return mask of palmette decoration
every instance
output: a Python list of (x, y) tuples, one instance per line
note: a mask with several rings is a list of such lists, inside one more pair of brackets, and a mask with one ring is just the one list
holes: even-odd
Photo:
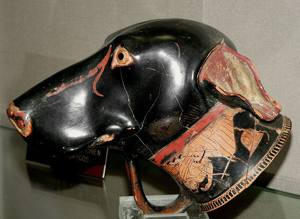
[[(110, 35), (100, 50), (86, 59), (61, 71), (37, 85), (13, 101), (9, 106), (7, 113), (12, 123), (32, 148), (50, 156), (61, 156), (78, 153), (88, 147), (120, 149), (125, 155), (128, 173), (137, 205), (144, 214), (172, 213), (185, 211), (192, 204), (198, 205), (201, 211), (210, 211), (222, 206), (250, 185), (272, 161), (287, 141), (291, 130), (291, 121), (280, 114), (281, 106), (266, 93), (261, 84), (256, 68), (250, 60), (236, 52), (235, 46), (225, 35), (213, 28), (197, 22), (179, 19), (166, 19), (149, 21), (133, 25)], [(148, 202), (143, 191), (138, 169), (137, 159), (146, 159), (168, 172), (178, 183), (181, 189), (178, 198), (167, 206), (156, 206)]]

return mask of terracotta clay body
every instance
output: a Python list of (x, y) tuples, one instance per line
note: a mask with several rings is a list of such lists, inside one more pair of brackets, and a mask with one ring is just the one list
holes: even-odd
[[(7, 111), (9, 118), (28, 144), (35, 150), (50, 156), (62, 156), (80, 152), (87, 147), (110, 148), (122, 151), (126, 158), (128, 173), (137, 204), (144, 214), (182, 212), (195, 202), (202, 211), (210, 211), (223, 205), (249, 186), (270, 163), (282, 148), (290, 133), (291, 123), (288, 118), (279, 114), (282, 107), (267, 94), (260, 83), (258, 74), (254, 65), (249, 59), (237, 53), (234, 45), (224, 34), (209, 26), (193, 21), (177, 19), (147, 21), (125, 28), (109, 36), (100, 50), (91, 56), (61, 71), (37, 85), (13, 101)], [(137, 159), (146, 159), (164, 169), (177, 181), (181, 188), (178, 198), (168, 206), (158, 207), (148, 202), (143, 191), (137, 167)]]

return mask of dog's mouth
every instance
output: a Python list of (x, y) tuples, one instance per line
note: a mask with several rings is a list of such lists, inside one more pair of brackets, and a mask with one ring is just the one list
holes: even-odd
[(115, 135), (113, 134), (109, 135), (111, 134), (106, 134), (102, 135), (95, 140), (90, 147), (94, 147), (96, 146), (103, 145), (105, 143), (113, 141), (115, 139)]

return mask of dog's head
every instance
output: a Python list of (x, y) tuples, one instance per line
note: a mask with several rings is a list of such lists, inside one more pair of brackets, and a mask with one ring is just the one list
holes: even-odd
[[(195, 22), (183, 20), (157, 20), (134, 25), (121, 30), (109, 36), (104, 45), (98, 52), (84, 60), (61, 71), (37, 85), (12, 102), (8, 109), (8, 116), (14, 125), (28, 143), (37, 150), (55, 154), (61, 154), (79, 150), (87, 146), (100, 144), (106, 142), (106, 145), (117, 147), (143, 157), (148, 157), (183, 133), (186, 129), (205, 114), (215, 103), (214, 95), (209, 95), (200, 82), (206, 81), (215, 86), (221, 95), (225, 97), (234, 97), (251, 110), (257, 109), (247, 96), (247, 92), (251, 89), (267, 98), (259, 83), (256, 75), (249, 75), (254, 72), (251, 65), (245, 65), (242, 70), (249, 71), (239, 78), (227, 72), (221, 75), (214, 74), (210, 75), (206, 74), (199, 77), (199, 72), (206, 58), (219, 43), (230, 52), (229, 62), (235, 64), (242, 65), (240, 60), (236, 58), (235, 48), (231, 41), (223, 34), (208, 26)], [(242, 90), (234, 88), (225, 89), (223, 80), (238, 80), (243, 77), (252, 77), (249, 84), (239, 84)]]
[[(228, 192), (222, 202), (230, 199), (233, 188), (242, 179), (247, 181), (248, 172), (268, 153), (274, 154), (273, 150), (276, 139), (286, 140), (288, 134), (282, 137), (283, 117), (277, 118), (282, 107), (266, 93), (261, 84), (255, 67), (249, 59), (237, 53), (234, 45), (224, 34), (209, 26), (193, 21), (176, 19), (143, 22), (123, 29), (109, 36), (100, 50), (91, 56), (59, 72), (31, 89), (12, 102), (7, 111), (10, 120), (27, 142), (36, 150), (52, 155), (68, 154), (79, 151), (87, 147), (109, 147), (123, 151), (128, 157), (149, 159), (166, 170), (177, 179), (190, 198), (208, 203), (213, 199)], [(267, 144), (267, 149), (260, 149), (262, 144)], [(271, 161), (261, 160), (263, 166)], [(209, 204), (208, 211), (216, 207)], [(284, 132), (290, 133), (288, 126)], [(257, 147), (264, 152), (256, 152)], [(187, 169), (188, 162), (192, 169)], [(257, 175), (259, 171), (252, 174)]]

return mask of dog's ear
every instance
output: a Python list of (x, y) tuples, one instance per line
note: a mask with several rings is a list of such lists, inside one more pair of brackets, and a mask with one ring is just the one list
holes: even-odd
[(231, 98), (237, 97), (241, 100), (240, 103), (254, 113), (261, 119), (269, 121), (274, 119), (278, 115), (281, 110), (281, 106), (266, 93), (260, 82), (258, 73), (253, 63), (246, 57), (236, 52), (225, 45), (223, 41), (215, 47), (210, 53), (206, 59), (200, 71), (199, 78), (200, 85), (206, 81), (214, 85), (215, 89), (219, 95), (218, 98), (223, 96)]

